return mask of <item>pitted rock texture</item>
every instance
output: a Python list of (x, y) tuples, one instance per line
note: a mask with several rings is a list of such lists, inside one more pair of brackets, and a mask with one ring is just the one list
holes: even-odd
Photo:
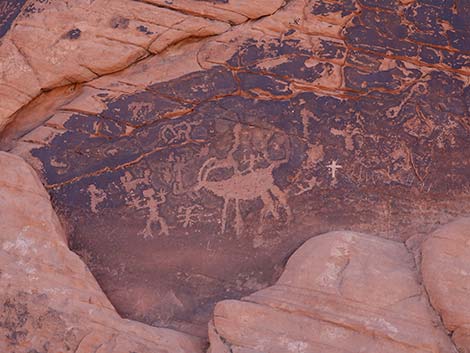
[(80, 353), (99, 352), (108, 353), (151, 352), (167, 353), (171, 352), (194, 353), (202, 351), (201, 341), (193, 337), (167, 329), (154, 328), (137, 322), (121, 319), (83, 262), (68, 249), (64, 232), (52, 207), (48, 196), (34, 170), (18, 156), (0, 152), (0, 238), (0, 351), (6, 353), (24, 353), (73, 352)]
[(441, 316), (445, 326), (452, 334), (452, 339), (462, 353), (470, 353), (470, 309), (468, 304), (470, 296), (470, 218), (464, 218), (444, 226), (435, 231), (425, 242), (422, 249), (422, 276), (432, 304)]
[[(118, 73), (107, 75), (77, 87), (65, 99), (52, 92), (40, 102), (19, 112), (9, 130), (10, 142), (17, 143), (11, 151), (23, 156), (35, 167), (51, 195), (56, 209), (67, 223), (70, 247), (82, 256), (118, 311), (126, 317), (203, 335), (214, 304), (221, 299), (238, 298), (274, 283), (287, 257), (306, 239), (331, 229), (345, 228), (403, 241), (414, 235), (427, 234), (439, 224), (468, 213), (470, 180), (469, 139), (469, 64), (458, 38), (469, 34), (465, 3), (418, 1), (308, 1), (292, 0), (271, 15), (236, 26), (221, 35), (179, 43)], [(187, 10), (192, 1), (174, 1), (164, 10), (208, 20), (202, 1), (196, 15)], [(207, 5), (214, 9), (227, 9), (235, 2)], [(426, 25), (429, 21), (438, 23), (431, 32)], [(222, 26), (238, 21), (223, 18)], [(433, 42), (442, 35), (447, 41)], [(266, 6), (268, 15), (275, 10)]]
[(211, 346), (209, 353), (245, 352), (262, 353), (301, 352), (305, 353), (324, 352), (344, 353), (348, 352), (381, 353), (416, 352), (432, 352), (436, 353), (457, 352), (428, 302), (424, 289), (419, 285), (414, 261), (403, 244), (355, 232), (331, 232), (313, 238), (300, 247), (289, 260), (281, 277), (275, 285), (255, 293), (239, 301), (233, 300), (223, 301), (217, 304), (210, 328)]

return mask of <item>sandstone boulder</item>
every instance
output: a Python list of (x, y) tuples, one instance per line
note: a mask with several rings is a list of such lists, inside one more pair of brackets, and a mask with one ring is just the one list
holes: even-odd
[(211, 353), (302, 352), (342, 353), (351, 352), (389, 353), (406, 352), (434, 353), (455, 352), (455, 348), (440, 325), (439, 319), (430, 306), (424, 291), (418, 282), (414, 261), (403, 244), (354, 232), (333, 232), (318, 236), (306, 242), (289, 260), (285, 270), (278, 282), (273, 286), (257, 292), (239, 301), (231, 300), (218, 303), (215, 309), (211, 331)]
[(0, 353), (65, 352), (88, 353), (92, 352), (121, 353), (137, 352), (186, 353), (201, 352), (201, 342), (193, 337), (170, 330), (152, 327), (120, 318), (82, 261), (68, 249), (64, 233), (56, 215), (51, 206), (49, 197), (33, 170), (19, 157), (0, 151), (0, 246)]
[(448, 224), (433, 233), (424, 243), (422, 250), (422, 272), (423, 280), (433, 306), (441, 316), (445, 327), (451, 332), (454, 342), (462, 353), (470, 352), (470, 234), (470, 218), (464, 218)]

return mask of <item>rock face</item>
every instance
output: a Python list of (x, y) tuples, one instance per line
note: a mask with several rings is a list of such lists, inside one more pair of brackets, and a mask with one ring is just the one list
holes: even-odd
[[(199, 38), (219, 34), (226, 31), (231, 27), (230, 23), (242, 23), (249, 19), (271, 14), (280, 7), (282, 1), (260, 1), (254, 6), (247, 1), (224, 1), (220, 4), (205, 4), (198, 1), (175, 1), (173, 7), (184, 11), (176, 11), (164, 3), (147, 1), (119, 0), (110, 2), (106, 0), (78, 0), (69, 2), (46, 0), (4, 0), (0, 5), (0, 55), (0, 77), (0, 95), (2, 102), (0, 109), (0, 131), (12, 118), (12, 114), (45, 90), (73, 83), (88, 81), (108, 73), (118, 71), (147, 56), (163, 51), (169, 46), (188, 38)], [(188, 7), (199, 9), (195, 13), (186, 11)]]
[(0, 228), (0, 351), (6, 353), (70, 352), (83, 353), (95, 352), (118, 353), (141, 352), (182, 353), (201, 352), (201, 342), (193, 337), (166, 329), (155, 328), (120, 318), (82, 261), (68, 249), (64, 233), (57, 217), (51, 206), (49, 197), (31, 167), (18, 157), (0, 151), (0, 212), (1, 217)]
[(247, 297), (240, 301), (230, 300), (218, 303), (215, 309), (211, 336), (213, 344), (210, 353), (240, 352), (303, 352), (333, 352), (337, 353), (357, 351), (374, 353), (421, 352), (457, 352), (439, 324), (439, 319), (428, 303), (424, 290), (418, 283), (413, 259), (403, 244), (353, 232), (333, 232), (316, 237), (305, 243), (290, 259), (283, 274), (275, 285)]
[[(120, 314), (154, 325), (164, 326), (203, 336), (215, 303), (226, 298), (238, 299), (276, 282), (286, 258), (307, 239), (333, 229), (351, 229), (398, 241), (429, 234), (437, 225), (468, 214), (470, 183), (469, 135), (470, 13), (469, 1), (397, 0), (303, 0), (279, 1), (215, 0), (75, 1), (31, 0), (25, 2), (3, 1), (1, 7), (0, 79), (2, 147), (25, 158), (37, 171), (65, 225), (70, 247), (82, 257)], [(393, 253), (396, 247), (384, 247)]]
[(425, 241), (422, 251), (422, 272), (424, 283), (427, 289), (432, 304), (442, 317), (444, 325), (452, 334), (453, 340), (461, 352), (466, 353), (470, 352), (470, 309), (469, 305), (470, 291), (470, 218), (465, 218), (447, 225), (441, 228)]
[[(469, 281), (467, 272), (470, 255), (468, 251), (470, 219), (466, 218), (441, 228), (424, 242), (422, 257), (422, 271), (425, 288), (419, 283), (419, 273), (412, 256), (403, 243), (349, 231), (331, 232), (310, 239), (291, 256), (278, 283), (240, 300), (225, 300), (216, 305), (209, 327), (209, 353), (315, 353), (345, 353), (353, 351), (368, 353), (457, 353), (454, 342), (462, 353), (470, 351), (468, 324), (470, 315), (467, 309)], [(67, 248), (65, 235), (47, 194), (33, 169), (20, 158), (0, 151), (0, 213), (0, 351), (5, 353), (90, 352), (117, 353), (147, 352), (176, 353), (203, 353), (206, 347), (200, 339), (168, 329), (158, 328), (120, 318), (83, 262)], [(433, 308), (442, 316), (445, 329)], [(453, 343), (445, 328), (451, 331)]]
[[(351, 229), (399, 241), (428, 233), (438, 225), (468, 213), (470, 180), (469, 137), (470, 66), (468, 44), (470, 21), (467, 1), (330, 0), (254, 1), (229, 0), (115, 1), (40, 1), (27, 1), (21, 11), (9, 4), (0, 50), (1, 126), (10, 121), (2, 137), (2, 147), (24, 157), (37, 171), (67, 229), (70, 247), (82, 257), (120, 314), (128, 318), (204, 336), (215, 303), (226, 298), (238, 299), (276, 282), (286, 258), (307, 239), (332, 229)], [(70, 83), (83, 82), (45, 92), (26, 106), (39, 92)], [(394, 254), (394, 246), (384, 248)], [(430, 348), (439, 344), (426, 341)]]

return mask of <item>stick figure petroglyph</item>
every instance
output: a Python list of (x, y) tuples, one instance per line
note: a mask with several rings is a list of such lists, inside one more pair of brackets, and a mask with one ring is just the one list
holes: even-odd
[(149, 208), (149, 215), (146, 222), (146, 226), (143, 231), (139, 232), (140, 235), (143, 235), (144, 239), (153, 238), (152, 226), (154, 223), (158, 223), (160, 227), (159, 235), (169, 235), (169, 229), (167, 224), (164, 218), (160, 216), (159, 210), (159, 206), (166, 202), (166, 192), (161, 189), (156, 192), (151, 188), (150, 188), (143, 191), (143, 194), (146, 199), (145, 203), (144, 201), (145, 206)]
[[(292, 215), (288, 204), (286, 195), (275, 183), (273, 176), (273, 170), (289, 160), (287, 150), (284, 159), (272, 161), (265, 157), (267, 151), (261, 151), (263, 158), (253, 154), (253, 152), (248, 153), (241, 161), (237, 161), (234, 156), (235, 153), (241, 144), (241, 138), (242, 128), (241, 124), (236, 124), (234, 128), (234, 144), (225, 159), (210, 158), (204, 162), (199, 171), (195, 191), (205, 189), (217, 196), (223, 198), (224, 202), (221, 220), (221, 233), (225, 232), (227, 223), (229, 202), (233, 200), (235, 203), (235, 222), (234, 226), (237, 236), (241, 233), (243, 226), (243, 221), (240, 208), (240, 201), (255, 200), (259, 198), (263, 201), (263, 218), (270, 214), (276, 219), (280, 218), (280, 208), (284, 209), (289, 219)], [(232, 170), (232, 175), (226, 179), (220, 180), (210, 180), (209, 175), (212, 171), (223, 170)], [(267, 167), (255, 168), (256, 163), (263, 159), (270, 161)], [(246, 166), (241, 171), (238, 167), (242, 165)]]
[[(147, 209), (148, 211), (145, 228), (140, 232), (138, 234), (143, 236), (144, 239), (153, 238), (152, 226), (155, 224), (159, 224), (160, 228), (159, 235), (169, 235), (169, 228), (164, 218), (160, 214), (160, 206), (166, 202), (166, 198), (167, 192), (162, 189), (155, 191), (151, 184), (150, 177), (151, 172), (147, 170), (144, 173), (143, 177), (137, 178), (133, 177), (130, 172), (126, 171), (121, 181), (125, 189), (128, 193), (126, 200), (126, 204), (138, 210), (143, 209)], [(142, 197), (139, 195), (138, 188), (140, 185), (142, 189)]]

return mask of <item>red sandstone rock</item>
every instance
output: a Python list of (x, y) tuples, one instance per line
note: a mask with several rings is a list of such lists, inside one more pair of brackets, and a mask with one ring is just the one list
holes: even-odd
[[(313, 235), (336, 229), (350, 229), (400, 241), (423, 238), (440, 224), (467, 213), (470, 187), (467, 132), (468, 68), (462, 31), (467, 20), (465, 4), (436, 3), (359, 0), (264, 2), (231, 1), (156, 1), (134, 2), (129, 12), (159, 24), (174, 24), (152, 43), (154, 54), (118, 72), (100, 71), (100, 77), (76, 86), (52, 90), (17, 112), (1, 138), (1, 147), (25, 158), (39, 174), (69, 230), (70, 247), (82, 256), (118, 311), (127, 317), (204, 336), (213, 305), (222, 299), (239, 298), (274, 283), (288, 254)], [(134, 31), (133, 20), (113, 20), (111, 28), (104, 24), (114, 11), (102, 9), (79, 23), (92, 33), (101, 30), (113, 38), (112, 45), (117, 51), (122, 42), (145, 45), (147, 36)], [(82, 42), (93, 47), (94, 38), (72, 31), (72, 39), (61, 39), (56, 47)], [(33, 15), (51, 26), (61, 25), (59, 14), (46, 10)], [(75, 48), (88, 65), (95, 64), (93, 48)], [(21, 14), (5, 40), (26, 20)], [(70, 8), (80, 13), (103, 2)], [(121, 59), (114, 56), (96, 63), (110, 65)], [(115, 12), (125, 16), (119, 0)], [(183, 40), (188, 31), (192, 38)]]
[(470, 234), (470, 218), (464, 218), (441, 227), (426, 240), (422, 248), (422, 276), (432, 304), (442, 318), (444, 325), (452, 334), (452, 338), (459, 349), (463, 353), (470, 352)]
[[(133, 63), (145, 57), (162, 51), (169, 46), (190, 37), (197, 38), (218, 34), (228, 30), (230, 26), (226, 21), (241, 23), (248, 19), (270, 14), (279, 8), (282, 1), (265, 1), (256, 5), (251, 2), (231, 0), (229, 5), (216, 6), (193, 1), (189, 6), (197, 6), (199, 11), (214, 9), (210, 18), (191, 13), (172, 10), (170, 6), (154, 6), (150, 2), (125, 0), (113, 1), (111, 7), (108, 1), (100, 0), (92, 2), (81, 0), (66, 3), (61, 1), (49, 2), (30, 0), (19, 10), (24, 1), (6, 2), (7, 7), (0, 8), (0, 29), (7, 25), (12, 27), (0, 32), (3, 37), (0, 46), (0, 95), (2, 102), (0, 109), (0, 132), (12, 118), (12, 114), (45, 90), (72, 83), (88, 81), (102, 75), (121, 70)], [(5, 22), (1, 21), (5, 15)]]
[[(3, 0), (0, 4), (0, 128), (12, 121), (0, 138), (0, 147), (25, 157), (39, 174), (67, 227), (71, 248), (82, 256), (118, 311), (128, 317), (205, 336), (207, 321), (217, 300), (243, 296), (275, 283), (285, 258), (306, 239), (332, 229), (351, 229), (410, 243), (415, 249), (436, 225), (468, 213), (470, 188), (468, 122), (470, 56), (468, 4), (464, 1), (327, 0), (257, 1), (235, 0), (55, 1), (29, 0), (21, 10), (21, 0)], [(378, 239), (378, 247), (363, 247), (352, 259), (368, 259), (389, 276), (385, 282), (367, 265), (344, 293), (324, 285), (326, 313), (319, 314), (318, 283), (310, 286), (305, 301), (291, 287), (279, 285), (252, 296), (255, 304), (234, 301), (220, 304), (210, 334), (213, 352), (228, 350), (219, 331), (239, 334), (244, 326), (234, 309), (246, 311), (255, 328), (242, 338), (256, 343), (271, 340), (272, 348), (301, 350), (305, 345), (291, 340), (302, 333), (301, 322), (326, 331), (326, 335), (306, 337), (316, 342), (330, 342), (328, 325), (318, 320), (327, 314), (333, 331), (344, 321), (352, 326), (338, 330), (364, 349), (402, 350), (403, 342), (411, 350), (448, 351), (448, 342), (429, 326), (434, 317), (425, 301), (410, 259), (402, 245)], [(444, 278), (430, 274), (437, 309), (446, 314), (444, 322), (462, 351), (469, 345), (465, 317), (456, 314), (454, 302), (446, 303), (442, 294)], [(274, 318), (271, 309), (285, 307), (272, 328), (286, 333), (287, 341), (275, 340), (252, 311)], [(311, 284), (315, 272), (300, 270), (281, 278), (293, 277), (298, 287)], [(336, 271), (329, 258), (317, 256), (316, 271)], [(388, 297), (399, 300), (410, 294), (411, 298), (383, 310)], [(20, 305), (38, 300), (13, 293)], [(284, 314), (300, 303), (307, 306), (297, 314)], [(336, 349), (343, 349), (350, 341), (335, 340)], [(403, 320), (404, 311), (414, 314), (415, 322)], [(389, 268), (379, 261), (396, 257)], [(457, 290), (455, 303), (466, 306)], [(7, 337), (23, 337), (20, 328)], [(39, 320), (33, 319), (30, 330), (37, 330)], [(219, 313), (231, 316), (223, 325)], [(146, 332), (156, 330), (132, 322)], [(94, 283), (97, 297), (106, 301)], [(15, 250), (13, 237), (6, 248)], [(304, 318), (311, 311), (316, 315), (312, 320)], [(62, 257), (70, 257), (64, 246)], [(447, 274), (445, 265), (437, 270)], [(106, 337), (98, 329), (97, 338)], [(244, 351), (232, 341), (235, 350)], [(390, 289), (381, 293), (380, 285)]]
[[(350, 352), (352, 346), (363, 352), (380, 353), (415, 352), (443, 353), (456, 351), (427, 299), (425, 290), (418, 282), (418, 275), (412, 256), (401, 243), (353, 232), (332, 232), (315, 237), (304, 244), (290, 258), (282, 275), (275, 285), (257, 292), (239, 301), (231, 300), (218, 303), (209, 327), (210, 353), (303, 352)], [(2, 212), (0, 227), (0, 319), (0, 351), (22, 353), (45, 348), (53, 352), (71, 351), (87, 353), (97, 349), (101, 352), (202, 352), (201, 342), (196, 338), (170, 330), (157, 328), (120, 318), (82, 262), (67, 248), (65, 236), (45, 191), (31, 167), (18, 157), (0, 152), (0, 205)], [(443, 227), (429, 238), (423, 246), (423, 278), (432, 303), (443, 318), (446, 328), (453, 332), (453, 339), (461, 352), (467, 352), (469, 333), (467, 329), (468, 314), (465, 310), (468, 296), (466, 270), (470, 256), (467, 252), (469, 220), (464, 219)], [(450, 290), (454, 283), (462, 283), (462, 287)]]
[(439, 323), (439, 319), (428, 303), (424, 289), (418, 283), (414, 261), (403, 244), (353, 232), (334, 232), (318, 236), (308, 241), (289, 259), (285, 271), (275, 285), (237, 301), (233, 300), (220, 302), (216, 306), (210, 335), (212, 344), (210, 353), (241, 352), (300, 352), (304, 353), (317, 352), (333, 353), (357, 351), (374, 353), (421, 352), (456, 352), (452, 343)]
[(170, 330), (151, 327), (137, 322), (121, 319), (81, 260), (68, 249), (64, 233), (57, 217), (51, 206), (49, 197), (33, 170), (19, 157), (0, 152), (0, 238), (0, 353), (61, 352), (87, 353), (94, 352), (120, 353), (137, 352), (185, 353), (201, 352), (201, 342), (196, 338)]

